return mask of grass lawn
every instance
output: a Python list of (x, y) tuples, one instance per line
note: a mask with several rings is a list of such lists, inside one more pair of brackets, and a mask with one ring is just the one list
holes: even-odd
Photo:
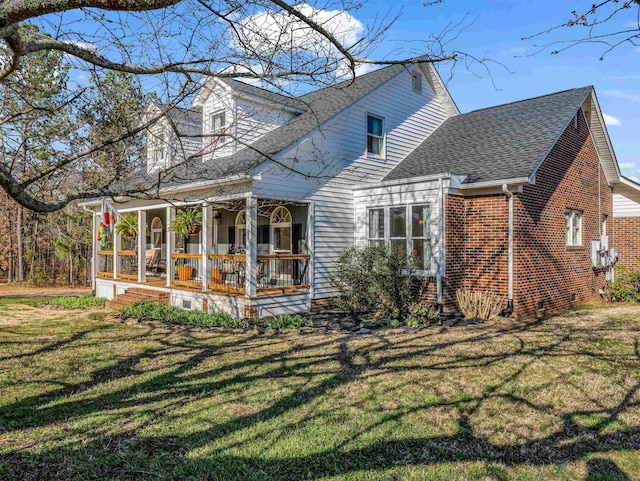
[(0, 479), (41, 480), (96, 479), (149, 480), (161, 479), (224, 480), (619, 480), (640, 479), (640, 307), (621, 306), (574, 311), (545, 321), (505, 322), (446, 329), (384, 330), (365, 335), (283, 334), (234, 333), (120, 322), (108, 319), (99, 308), (75, 311), (40, 308), (33, 298), (0, 298)]

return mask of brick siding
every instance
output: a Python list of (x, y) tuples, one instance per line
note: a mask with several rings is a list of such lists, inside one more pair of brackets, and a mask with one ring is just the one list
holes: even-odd
[(612, 227), (609, 227), (610, 220), (608, 220), (608, 229), (611, 233), (610, 243), (618, 252), (618, 265), (634, 269), (640, 269), (640, 217), (615, 217)]
[[(567, 308), (574, 304), (601, 301), (599, 289), (605, 286), (605, 272), (591, 269), (589, 240), (599, 239), (601, 214), (608, 215), (608, 229), (613, 229), (612, 194), (604, 175), (600, 171), (600, 213), (598, 209), (598, 158), (584, 118), (579, 116), (578, 129), (570, 124), (537, 172), (535, 185), (525, 186), (522, 193), (514, 196), (514, 315), (520, 318), (534, 317), (542, 312), (551, 312)], [(447, 257), (445, 287), (445, 310), (456, 310), (455, 290), (462, 287), (474, 290), (494, 292), (508, 298), (508, 202), (504, 193), (472, 197), (446, 196), (445, 216)], [(582, 247), (566, 247), (565, 214), (567, 209), (582, 210)], [(544, 309), (539, 310), (538, 305), (542, 300)]]

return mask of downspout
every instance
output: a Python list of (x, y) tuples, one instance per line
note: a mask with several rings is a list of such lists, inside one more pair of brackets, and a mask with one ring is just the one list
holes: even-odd
[(445, 268), (445, 245), (444, 241), (445, 237), (445, 223), (444, 218), (445, 214), (444, 195), (443, 180), (442, 176), (439, 180), (440, 212), (440, 257), (438, 269), (436, 278), (437, 282), (437, 297), (438, 311), (441, 315), (443, 312), (443, 290), (442, 281), (445, 274), (444, 270)]
[(513, 193), (508, 188), (508, 184), (502, 184), (502, 190), (507, 196), (509, 204), (508, 225), (508, 301), (507, 308), (500, 311), (500, 316), (507, 317), (512, 314), (514, 305), (513, 302), (513, 230), (514, 232), (513, 223)]

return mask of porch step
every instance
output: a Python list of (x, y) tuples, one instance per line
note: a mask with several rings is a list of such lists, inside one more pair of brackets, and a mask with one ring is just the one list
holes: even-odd
[(152, 297), (144, 296), (136, 294), (132, 294), (128, 293), (120, 294), (117, 297), (117, 301), (126, 305), (129, 305), (141, 301), (152, 301), (159, 302), (164, 304), (168, 304), (168, 297), (161, 297), (163, 298), (156, 297)]
[(108, 309), (119, 309), (129, 304), (127, 304), (120, 302), (116, 300), (107, 300), (105, 304), (105, 308)]
[(159, 291), (141, 288), (129, 288), (125, 290), (127, 295), (128, 294), (149, 299), (168, 299), (170, 295), (168, 292)]

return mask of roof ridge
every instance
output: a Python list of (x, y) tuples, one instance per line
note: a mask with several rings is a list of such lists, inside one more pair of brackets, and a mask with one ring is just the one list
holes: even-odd
[(594, 89), (593, 85), (589, 85), (583, 87), (573, 88), (532, 97), (496, 105), (485, 107), (468, 112), (464, 113), (457, 117), (468, 115), (470, 114), (484, 111), (503, 107), (529, 101), (562, 94), (569, 92), (577, 91), (585, 89)]
[(355, 77), (351, 79), (344, 80), (332, 85), (328, 85), (296, 97), (295, 98), (300, 100), (306, 96), (315, 94), (331, 88), (338, 88), (342, 85), (350, 82), (352, 83), (356, 81), (391, 68), (396, 67), (400, 65), (405, 66), (402, 64), (392, 64), (387, 66), (377, 69)]
[(244, 85), (266, 92), (266, 93), (278, 95), (291, 100), (296, 100), (297, 97), (292, 96), (281, 93), (276, 91), (272, 91), (263, 87), (248, 83), (241, 80), (237, 78), (224, 78), (223, 81), (231, 81), (238, 82)]

